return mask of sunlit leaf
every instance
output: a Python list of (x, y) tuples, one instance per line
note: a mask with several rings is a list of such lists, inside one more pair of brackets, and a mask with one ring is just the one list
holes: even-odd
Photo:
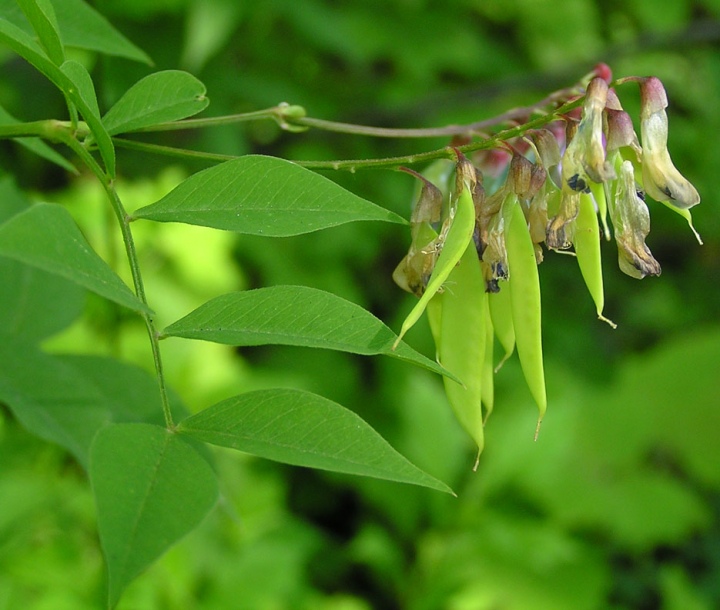
[(16, 215), (0, 226), (0, 256), (11, 258), (40, 269), (66, 278), (102, 296), (136, 311), (148, 311), (147, 306), (142, 303), (112, 270), (91, 248), (68, 212), (57, 204), (36, 204), (26, 211)]
[(403, 342), (393, 351), (392, 347), (397, 337), (385, 324), (363, 308), (331, 293), (303, 286), (276, 286), (222, 295), (215, 298), (166, 328), (162, 335), (197, 339), (238, 346), (248, 346), (273, 344), (302, 346), (331, 349), (365, 355), (386, 355), (410, 362), (441, 374), (449, 374), (435, 362), (420, 354)]
[(91, 447), (90, 460), (90, 478), (96, 502), (99, 533), (108, 568), (108, 603), (113, 608), (128, 584), (175, 543), (198, 525), (216, 503), (218, 495), (216, 476), (208, 463), (196, 450), (177, 435), (158, 425), (130, 423), (109, 425), (99, 431)]
[(206, 108), (209, 102), (205, 96), (206, 90), (204, 84), (187, 72), (175, 70), (169, 70), (151, 74), (134, 84), (108, 112), (103, 118), (104, 127), (111, 135), (131, 131), (154, 124), (178, 120), (194, 115)]
[(214, 405), (180, 423), (177, 431), (206, 442), (235, 449), (279, 462), (418, 485), (449, 493), (453, 493), (445, 484), (419, 469), (398, 453), (368, 424), (353, 412), (323, 397), (307, 392), (288, 389), (254, 391), (237, 396)]
[(302, 234), (350, 222), (372, 220), (406, 224), (401, 217), (353, 194), (326, 178), (289, 161), (267, 156), (247, 155), (194, 174), (159, 201), (136, 211), (133, 217), (166, 222), (181, 222), (234, 231), (241, 233), (278, 237)]

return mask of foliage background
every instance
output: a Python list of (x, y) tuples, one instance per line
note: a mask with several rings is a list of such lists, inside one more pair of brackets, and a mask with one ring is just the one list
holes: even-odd
[[(156, 61), (154, 67), (77, 52), (99, 81), (101, 108), (106, 109), (131, 84), (153, 69), (187, 68), (208, 85), (211, 116), (253, 110), (286, 101), (306, 106), (311, 116), (376, 125), (427, 126), (475, 121), (532, 101), (573, 82), (600, 60), (611, 64), (616, 76), (655, 74), (665, 82), (670, 100), (670, 146), (676, 164), (704, 196), (693, 217), (706, 244), (700, 249), (681, 219), (659, 204), (652, 206), (651, 249), (663, 266), (663, 276), (638, 282), (619, 273), (613, 243), (604, 248), (607, 313), (620, 327), (614, 331), (598, 321), (573, 259), (549, 255), (541, 269), (550, 408), (538, 443), (531, 443), (536, 414), (514, 359), (497, 376), (497, 408), (487, 426), (487, 446), (477, 473), (472, 473), (472, 448), (450, 416), (438, 377), (393, 361), (287, 347), (234, 350), (216, 345), (168, 341), (163, 347), (171, 382), (194, 411), (241, 390), (287, 385), (316, 391), (357, 411), (418, 465), (452, 485), (460, 499), (444, 498), (430, 491), (303, 470), (221, 452), (218, 461), (225, 485), (223, 502), (207, 520), (130, 588), (119, 608), (490, 609), (594, 608), (688, 610), (720, 606), (720, 413), (720, 323), (720, 214), (714, 181), (720, 157), (714, 138), (720, 130), (720, 4), (716, 1), (653, 0), (553, 2), (549, 0), (414, 0), (106, 1), (94, 5)], [(220, 292), (287, 282), (325, 289), (364, 305), (396, 330), (413, 302), (389, 278), (409, 239), (401, 228), (360, 223), (305, 236), (270, 241), (177, 225), (137, 227), (150, 300), (166, 324)], [(80, 468), (60, 450), (29, 437), (2, 411), (0, 434), (0, 608), (96, 608), (103, 596), (103, 571), (90, 494)], [(324, 159), (387, 156), (440, 147), (445, 140), (387, 141), (314, 132), (293, 136), (270, 122), (157, 137), (151, 140), (231, 154), (258, 152), (294, 159)], [(2, 143), (0, 167), (15, 174), (32, 199), (66, 202), (102, 254), (104, 237), (101, 194), (88, 178), (70, 178), (11, 144)], [(103, 303), (88, 297), (85, 319), (46, 343), (49, 350), (106, 353), (114, 340), (125, 358), (151, 368), (143, 328), (133, 319), (116, 320)], [(4, 51), (0, 101), (12, 114), (27, 120), (62, 116), (63, 100), (28, 66)], [(198, 166), (120, 150), (123, 197), (131, 209), (156, 199)], [(401, 214), (409, 213), (413, 184), (407, 176), (378, 170), (330, 176), (351, 190)], [(427, 327), (419, 325), (407, 339), (425, 354), (433, 353)], [(619, 91), (626, 108), (637, 117), (637, 93), (628, 85)]]

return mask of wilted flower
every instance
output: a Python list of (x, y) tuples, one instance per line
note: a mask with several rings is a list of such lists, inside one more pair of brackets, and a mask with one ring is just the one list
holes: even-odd
[(632, 162), (625, 160), (622, 164), (617, 185), (617, 190), (615, 202), (611, 207), (611, 216), (615, 229), (615, 236), (618, 247), (618, 258), (620, 269), (625, 273), (638, 279), (651, 275), (658, 276), (661, 272), (660, 264), (654, 258), (644, 240), (650, 232), (650, 218), (647, 206), (637, 190)]
[(641, 136), (643, 152), (642, 159), (643, 184), (646, 192), (657, 201), (668, 202), (677, 207), (687, 209), (699, 203), (700, 199), (698, 192), (690, 182), (682, 176), (672, 163), (667, 147), (668, 131), (668, 121), (665, 109), (668, 105), (665, 89), (659, 79), (654, 76), (640, 80), (641, 102)]
[(586, 177), (598, 183), (614, 178), (614, 172), (612, 167), (606, 160), (605, 146), (603, 140), (603, 116), (608, 94), (608, 85), (602, 78), (594, 78), (588, 86), (581, 119), (576, 132), (567, 146), (563, 159), (563, 168), (562, 172), (563, 184), (567, 184), (572, 190), (583, 191), (587, 186)]

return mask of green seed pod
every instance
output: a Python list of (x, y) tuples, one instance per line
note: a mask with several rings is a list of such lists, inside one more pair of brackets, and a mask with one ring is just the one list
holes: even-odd
[(515, 348), (515, 333), (512, 318), (512, 312), (510, 298), (510, 289), (506, 282), (502, 282), (498, 292), (488, 294), (488, 301), (492, 327), (497, 338), (504, 351), (504, 355), (494, 369), (496, 374), (505, 362), (512, 354)]
[(615, 324), (602, 315), (604, 304), (604, 295), (601, 260), (599, 225), (594, 203), (592, 197), (588, 194), (581, 192), (579, 206), (578, 215), (575, 221), (575, 227), (574, 242), (576, 257), (585, 283), (595, 304), (598, 318), (606, 322), (615, 328)]
[(608, 212), (607, 207), (607, 201), (609, 194), (609, 187), (607, 182), (603, 183), (598, 183), (590, 182), (590, 189), (595, 200), (602, 225), (603, 234), (607, 242), (611, 240), (611, 236), (609, 227), (607, 223), (607, 216)]
[(440, 364), (462, 381), (463, 386), (445, 376), (443, 380), (447, 397), (459, 422), (474, 440), (480, 453), (484, 445), (482, 403), (483, 392), (482, 385), (486, 345), (485, 313), (487, 295), (474, 243), (467, 246), (459, 263), (452, 271), (447, 281), (447, 289), (442, 294), (440, 340), (438, 351)]
[(546, 410), (547, 406), (542, 348), (541, 325), (541, 302), (539, 278), (534, 250), (525, 216), (519, 204), (516, 200), (507, 202), (503, 213), (507, 221), (506, 238), (509, 272), (508, 283), (517, 350), (525, 379), (539, 410), (538, 429)]
[(489, 301), (490, 293), (486, 293), (484, 300), (484, 317), (485, 339), (485, 354), (483, 364), (481, 386), (481, 397), (485, 412), (483, 423), (484, 425), (494, 408), (494, 368), (493, 364), (494, 356), (494, 331), (489, 306)]
[(406, 332), (415, 324), (422, 314), (431, 298), (440, 290), (472, 239), (475, 223), (475, 212), (471, 190), (467, 185), (460, 193), (454, 213), (446, 221), (439, 237), (439, 245), (441, 249), (424, 292), (403, 323), (398, 337), (393, 347), (395, 349)]

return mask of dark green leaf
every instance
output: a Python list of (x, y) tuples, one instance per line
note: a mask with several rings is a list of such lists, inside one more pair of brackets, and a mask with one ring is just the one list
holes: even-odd
[(92, 250), (68, 212), (57, 204), (36, 204), (26, 211), (16, 215), (0, 226), (0, 256), (5, 256), (54, 274), (64, 277), (96, 293), (131, 309), (141, 312), (149, 310), (98, 255)]
[(37, 341), (48, 337), (65, 328), (81, 314), (85, 303), (86, 292), (76, 284), (58, 276), (7, 258), (0, 258), (0, 276), (2, 280), (2, 290), (0, 290), (0, 329), (5, 333), (21, 337), (28, 341)]
[(369, 312), (357, 305), (333, 294), (312, 288), (299, 286), (277, 286), (222, 295), (211, 300), (165, 329), (163, 335), (197, 339), (238, 346), (249, 346), (273, 344), (303, 346), (330, 349), (365, 355), (388, 355), (423, 367), (440, 374), (449, 375), (441, 366), (417, 352), (405, 343), (400, 343), (394, 352), (392, 347), (397, 337), (389, 328)]
[(81, 64), (70, 59), (61, 65), (61, 70), (70, 84), (63, 82), (63, 89), (77, 106), (91, 131), (94, 137), (108, 173), (112, 178), (115, 174), (115, 153), (113, 143), (100, 118), (100, 113), (93, 83), (90, 74)]
[(52, 4), (47, 0), (17, 0), (20, 7), (27, 18), (51, 61), (57, 65), (63, 64), (65, 58), (63, 44), (60, 36), (56, 18)]
[(403, 218), (353, 194), (326, 178), (291, 162), (277, 158), (255, 155), (249, 155), (227, 162), (192, 175), (161, 200), (134, 213), (134, 217), (166, 222), (182, 222), (251, 234), (277, 237), (296, 235), (355, 221), (371, 220), (401, 223), (406, 222)]
[(23, 193), (19, 190), (10, 176), (0, 177), (0, 225), (13, 216), (28, 209), (30, 205)]
[[(145, 369), (107, 357), (74, 354), (54, 356), (58, 361), (70, 367), (89, 383), (93, 383), (102, 397), (102, 401), (112, 421), (118, 423), (142, 422), (163, 425), (164, 420), (157, 379)], [(169, 390), (170, 407), (174, 417), (178, 420), (188, 415), (187, 409), (174, 392)]]
[(205, 459), (191, 446), (178, 436), (161, 427), (148, 424), (114, 424), (99, 430), (92, 445), (90, 456), (90, 478), (96, 502), (99, 533), (108, 568), (108, 600), (110, 608), (115, 606), (126, 586), (176, 542), (196, 527), (215, 505), (218, 495), (216, 475)]
[(33, 38), (32, 36), (25, 31), (4, 18), (0, 17), (0, 40), (51, 80), (55, 85), (62, 89), (67, 80), (60, 69), (49, 59), (44, 51)]
[[(83, 467), (87, 468), (90, 446), (93, 438), (100, 428), (110, 423), (140, 422), (158, 424), (165, 423), (156, 379), (143, 369), (107, 357), (73, 355), (53, 356), (43, 352), (22, 337), (0, 336), (0, 402), (7, 404), (20, 423), (30, 432), (48, 441), (56, 443), (71, 452)], [(180, 419), (188, 414), (181, 402), (171, 393), (171, 407), (176, 418)]]
[[(81, 0), (53, 0), (53, 4), (62, 39), (66, 46), (83, 48), (100, 52), (109, 55), (124, 57), (148, 64), (152, 64), (151, 60), (144, 52), (129, 41), (119, 32), (101, 15), (85, 2)], [(15, 0), (0, 0), (0, 14), (8, 21), (28, 34), (32, 35), (32, 29), (25, 17), (19, 9)]]
[(206, 90), (204, 84), (187, 72), (175, 70), (152, 73), (139, 81), (128, 90), (103, 118), (103, 122), (107, 131), (112, 135), (135, 130), (160, 123), (178, 120), (194, 115), (206, 108), (209, 102), (205, 96)]
[(412, 484), (452, 493), (445, 484), (419, 469), (398, 453), (368, 424), (353, 412), (321, 396), (306, 392), (288, 389), (254, 391), (237, 396), (214, 405), (182, 422), (178, 427), (178, 432), (210, 443), (235, 449), (279, 462)]
[(66, 45), (92, 50), (108, 55), (123, 57), (150, 65), (152, 61), (145, 52), (131, 42), (92, 7), (82, 0), (54, 0), (55, 10), (63, 39)]
[(97, 388), (69, 365), (47, 354), (20, 338), (0, 335), (0, 401), (8, 406), (21, 424), (30, 432), (44, 439), (58, 444), (67, 449), (85, 466), (91, 441), (98, 429), (110, 421), (110, 415)]
[(8, 45), (12, 50), (25, 59), (54, 83), (76, 105), (94, 136), (109, 175), (115, 177), (115, 157), (113, 144), (101, 121), (94, 89), (90, 76), (82, 65), (74, 61), (66, 61), (61, 67), (57, 67), (31, 37), (21, 29), (4, 19), (0, 18), (0, 41)]

